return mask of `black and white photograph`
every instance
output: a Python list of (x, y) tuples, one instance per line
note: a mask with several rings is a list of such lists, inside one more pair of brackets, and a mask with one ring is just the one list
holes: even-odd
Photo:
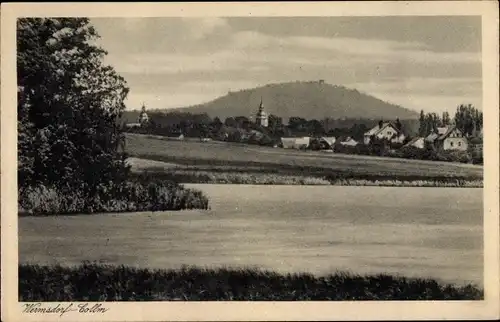
[[(174, 303), (293, 303), (397, 302), (467, 304), (498, 314), (498, 305), (486, 309), (498, 296), (498, 203), (498, 87), (485, 92), (488, 75), (498, 75), (498, 52), (485, 45), (485, 35), (498, 35), (498, 20), (487, 33), (484, 22), (498, 19), (498, 2), (478, 1), (492, 14), (443, 14), (410, 13), (410, 7), (385, 14), (316, 14), (298, 11), (290, 15), (253, 12), (233, 14), (206, 4), (208, 11), (190, 15), (188, 4), (171, 14), (155, 14), (151, 3), (147, 15), (120, 15), (120, 5), (115, 5), (116, 12), (79, 12), (56, 14), (20, 14), (9, 20), (13, 34), (1, 42), (12, 46), (11, 85), (6, 89), (2, 60), (2, 96), (14, 105), (2, 104), (2, 233), (9, 228), (17, 241), (12, 244), (2, 237), (2, 297), (8, 289), (4, 267), (9, 265), (17, 292), (9, 293), (16, 306), (8, 311), (22, 320), (105, 319), (107, 314), (120, 314), (128, 321), (126, 305), (114, 310), (113, 304), (154, 303), (155, 310)], [(486, 55), (496, 56), (496, 72), (485, 72)], [(14, 197), (6, 201), (7, 171)], [(11, 263), (4, 257), (7, 246), (14, 247)], [(8, 152), (15, 162), (6, 168)], [(7, 122), (14, 131), (7, 140)], [(437, 309), (428, 316), (441, 318)], [(2, 38), (7, 24), (2, 18)]]

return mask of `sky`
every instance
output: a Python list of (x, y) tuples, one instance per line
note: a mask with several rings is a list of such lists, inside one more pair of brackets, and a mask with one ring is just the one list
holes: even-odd
[(183, 18), (179, 17), (159, 18), (95, 18), (90, 20), (101, 37), (98, 43), (109, 52), (105, 62), (114, 67), (128, 82), (130, 91), (126, 104), (128, 110), (139, 109), (143, 102), (150, 109), (183, 107), (209, 101), (233, 91), (282, 82), (323, 80), (327, 83), (353, 88), (389, 102), (414, 110), (441, 113), (445, 111), (453, 112), (460, 103), (472, 104), (482, 110), (481, 18), (473, 16), (405, 16), (379, 17), (229, 17)]

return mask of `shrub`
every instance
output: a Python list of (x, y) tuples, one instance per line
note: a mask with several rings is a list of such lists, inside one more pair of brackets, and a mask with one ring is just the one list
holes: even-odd
[(43, 215), (106, 212), (147, 211), (181, 210), (186, 209), (208, 209), (208, 199), (200, 191), (192, 190), (168, 181), (158, 181), (146, 183), (129, 181), (119, 186), (99, 186), (97, 194), (90, 199), (79, 191), (62, 190), (54, 187), (47, 187), (42, 185), (25, 189), (19, 193), (19, 208), (21, 214)]

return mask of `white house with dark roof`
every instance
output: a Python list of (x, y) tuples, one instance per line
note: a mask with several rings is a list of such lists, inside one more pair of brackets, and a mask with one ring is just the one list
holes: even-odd
[(379, 139), (386, 139), (393, 143), (403, 143), (406, 137), (402, 131), (398, 129), (395, 125), (390, 122), (379, 122), (378, 124), (368, 131), (364, 133), (364, 144), (370, 144), (373, 136)]
[(434, 131), (428, 135), (424, 140), (430, 143), (433, 143), (436, 148), (444, 150), (451, 150), (466, 151), (468, 148), (468, 139), (456, 126), (452, 125), (453, 126), (437, 128), (437, 131)]

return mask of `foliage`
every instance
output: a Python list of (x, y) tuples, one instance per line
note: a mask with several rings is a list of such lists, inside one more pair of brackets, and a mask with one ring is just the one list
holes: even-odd
[(162, 181), (149, 177), (141, 177), (136, 181), (128, 181), (123, 184), (109, 187), (100, 187), (93, 199), (89, 199), (78, 190), (72, 191), (64, 191), (56, 187), (47, 187), (42, 185), (27, 187), (19, 196), (19, 207), (21, 214), (38, 215), (48, 215), (93, 213), (116, 212), (153, 211), (192, 209), (208, 209), (208, 200), (200, 191), (188, 189), (169, 181)]
[[(124, 142), (117, 120), (124, 108), (124, 100), (128, 92), (125, 80), (115, 72), (112, 67), (104, 65), (102, 60), (106, 52), (94, 44), (99, 36), (86, 18), (21, 18), (17, 22), (18, 121), (18, 168), (19, 184), (22, 188), (44, 186), (66, 191), (77, 189), (89, 199), (96, 194), (98, 189), (124, 181), (128, 172), (124, 155), (118, 153), (118, 147)], [(41, 188), (34, 188), (31, 193), (37, 189), (43, 194), (48, 192)]]
[(384, 274), (364, 276), (341, 272), (325, 276), (316, 276), (304, 273), (290, 274), (280, 274), (275, 272), (249, 268), (237, 269), (220, 268), (216, 269), (185, 267), (175, 270), (154, 270), (121, 266), (115, 266), (84, 262), (81, 266), (73, 267), (29, 265), (19, 265), (19, 302), (50, 301), (170, 301), (174, 300), (189, 301), (213, 301), (222, 300), (245, 301), (293, 301), (316, 300), (350, 301), (355, 300), (480, 300), (484, 298), (483, 290), (474, 285), (469, 284), (461, 286), (441, 283), (433, 279), (409, 278)]
[(443, 151), (434, 149), (431, 145), (426, 145), (425, 149), (421, 149), (414, 147), (406, 146), (399, 150), (399, 154), (396, 156), (411, 159), (431, 160), (435, 161), (455, 162), (466, 163), (472, 163), (472, 157), (470, 153), (466, 151)]
[[(459, 105), (454, 115), (453, 122), (462, 133), (467, 136), (473, 136), (483, 128), (483, 113), (471, 105), (467, 105)], [(448, 126), (451, 125), (452, 121), (448, 112), (443, 112), (441, 119), (436, 113), (424, 113), (422, 109), (419, 119), (419, 135), (424, 137), (431, 133), (436, 131), (438, 127)]]
[(458, 106), (455, 115), (455, 123), (457, 127), (464, 135), (471, 136), (476, 133), (473, 132), (482, 130), (483, 122), (483, 113), (471, 105), (469, 104), (467, 105), (462, 105)]

